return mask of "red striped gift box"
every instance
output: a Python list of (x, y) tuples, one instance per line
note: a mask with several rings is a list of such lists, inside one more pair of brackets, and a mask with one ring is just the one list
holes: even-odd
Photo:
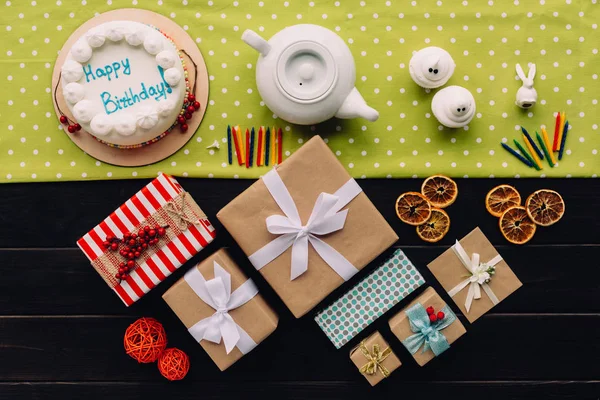
[[(188, 227), (166, 244), (161, 243), (162, 246), (131, 272), (127, 278), (118, 282), (113, 286), (109, 284), (122, 301), (128, 306), (134, 303), (210, 243), (215, 238), (215, 229), (206, 217), (198, 219), (197, 224), (189, 224)], [(180, 194), (185, 191), (182, 187), (172, 176), (162, 174), (138, 192), (91, 230), (78, 240), (77, 244), (92, 263), (108, 251), (104, 248), (103, 243), (108, 235), (122, 238), (125, 233), (130, 232)]]

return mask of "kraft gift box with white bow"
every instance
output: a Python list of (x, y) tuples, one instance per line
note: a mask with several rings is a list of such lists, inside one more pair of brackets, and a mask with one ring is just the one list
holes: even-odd
[[(464, 326), (433, 288), (428, 287), (420, 296), (389, 320), (389, 325), (392, 332), (410, 352), (417, 363), (422, 366), (449, 349), (456, 340), (466, 333)], [(432, 307), (437, 320), (431, 321), (427, 308)], [(437, 319), (437, 315), (440, 311), (444, 313), (443, 318)]]
[(221, 210), (217, 216), (252, 262), (297, 318), (308, 312), (331, 292), (350, 278), (396, 241), (398, 237), (356, 182), (351, 177), (320, 136), (315, 136), (280, 165), (266, 174)]
[(480, 229), (476, 228), (433, 261), (427, 265), (430, 270), (469, 321), (472, 323), (523, 285), (514, 273)]
[(163, 298), (187, 328), (189, 332), (201, 345), (222, 372), (256, 347), (276, 329), (278, 322), (278, 317), (261, 296), (254, 282), (246, 277), (224, 249), (221, 249), (191, 269), (164, 294)]

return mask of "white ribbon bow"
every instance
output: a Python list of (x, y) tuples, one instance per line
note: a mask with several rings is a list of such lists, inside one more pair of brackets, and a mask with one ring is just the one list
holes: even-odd
[(461, 262), (472, 275), (460, 283), (447, 293), (452, 297), (468, 286), (469, 287), (465, 303), (466, 312), (469, 313), (473, 300), (481, 299), (481, 292), (480, 287), (484, 290), (494, 305), (500, 302), (486, 281), (491, 279), (491, 275), (487, 272), (490, 267), (495, 267), (495, 265), (502, 261), (502, 257), (499, 255), (484, 263), (480, 262), (480, 255), (477, 253), (473, 253), (470, 259), (468, 255), (460, 243), (457, 240), (452, 249)]
[(223, 340), (228, 355), (235, 346), (244, 354), (248, 353), (257, 345), (251, 337), (236, 323), (228, 312), (243, 305), (254, 297), (259, 292), (253, 281), (249, 279), (231, 293), (231, 275), (216, 262), (214, 262), (214, 279), (206, 281), (195, 266), (183, 276), (186, 281), (199, 298), (215, 310), (213, 315), (203, 319), (187, 330), (197, 341), (206, 340), (218, 344)]
[(346, 281), (352, 277), (358, 271), (342, 254), (316, 236), (324, 235), (341, 230), (344, 226), (348, 210), (339, 211), (344, 207), (362, 191), (359, 185), (352, 179), (345, 183), (335, 194), (321, 193), (317, 199), (306, 225), (302, 224), (296, 205), (285, 185), (274, 168), (262, 177), (263, 182), (278, 205), (285, 215), (272, 215), (266, 218), (267, 229), (271, 234), (281, 235), (248, 257), (257, 271), (278, 257), (290, 247), (292, 247), (291, 274), (291, 281), (306, 272), (308, 265), (308, 243), (310, 243), (323, 260), (341, 277)]

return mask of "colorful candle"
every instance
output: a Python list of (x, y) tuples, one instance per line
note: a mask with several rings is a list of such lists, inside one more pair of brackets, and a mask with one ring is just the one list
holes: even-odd
[(562, 137), (564, 132), (564, 128), (565, 122), (566, 117), (564, 112), (561, 112), (560, 116), (560, 120), (559, 124), (560, 124), (559, 128), (559, 132), (557, 146), (557, 152), (558, 150), (559, 152), (562, 141)]
[(519, 150), (522, 156), (525, 157), (536, 170), (540, 170), (539, 169), (537, 165), (529, 154), (527, 150), (515, 139), (513, 141), (515, 145)]
[(255, 136), (255, 132), (254, 127), (251, 128), (250, 143), (250, 158), (249, 156), (250, 167), (254, 166), (253, 165), (254, 150)]
[(532, 167), (533, 165), (530, 161), (525, 158), (518, 153), (510, 147), (504, 143), (501, 143), (502, 147), (519, 160), (524, 164), (528, 166), (528, 167)]
[(271, 165), (276, 165), (277, 163), (277, 131), (276, 127), (273, 127), (271, 131), (271, 136), (272, 134), (271, 141), (271, 149), (270, 153), (271, 159)]
[(565, 148), (566, 140), (569, 128), (569, 124), (568, 121), (565, 121), (565, 123), (562, 136), (561, 138), (561, 142), (559, 151), (558, 160), (562, 160), (563, 154)]
[(239, 166), (243, 165), (243, 161), (242, 156), (239, 136), (236, 131), (236, 129), (234, 126), (232, 134), (234, 142), (235, 149), (238, 162)]
[(245, 143), (242, 131), (241, 130), (239, 125), (236, 126), (236, 131), (238, 138), (241, 155), (242, 162), (241, 166), (245, 164), (246, 157), (245, 154), (245, 147), (244, 143)]
[(277, 159), (278, 157), (277, 163), (280, 164), (282, 163), (282, 130), (280, 127), (278, 130), (278, 135), (277, 139), (278, 145), (278, 153)]
[(256, 165), (258, 166), (262, 166), (263, 164), (264, 146), (263, 131), (262, 127), (259, 127), (258, 136), (257, 150), (256, 159)]
[(228, 152), (228, 162), (230, 166), (232, 163), (232, 141), (231, 128), (228, 124), (227, 130), (227, 134)]
[(552, 165), (556, 165), (556, 160), (551, 145), (546, 129), (543, 127), (541, 128), (542, 132), (542, 137), (547, 148), (549, 153), (550, 161)]
[(526, 139), (526, 143), (527, 141), (535, 151), (535, 152), (539, 158), (539, 159), (543, 160), (544, 156), (542, 152), (537, 146), (533, 140), (532, 138), (524, 127), (520, 127)]
[(529, 151), (535, 163), (541, 171), (542, 168), (543, 170), (543, 167), (539, 158), (537, 154), (534, 150), (532, 145), (524, 134), (523, 135), (523, 139), (527, 148)]
[(558, 151), (559, 149), (560, 142), (559, 141), (559, 133), (560, 127), (561, 113), (557, 112), (555, 125), (554, 138), (552, 150), (554, 152)]
[(547, 161), (552, 169), (553, 167), (554, 169), (554, 164), (553, 164), (549, 154), (548, 150), (544, 141), (537, 131), (536, 132), (536, 138), (545, 156)]
[(250, 149), (251, 151), (250, 144), (250, 133), (248, 128), (247, 127), (245, 134), (245, 153), (246, 159), (245, 157), (246, 163), (246, 168), (249, 168), (250, 166)]
[(271, 138), (270, 129), (271, 128), (267, 127), (265, 135), (265, 165), (269, 167), (270, 157), (270, 144)]

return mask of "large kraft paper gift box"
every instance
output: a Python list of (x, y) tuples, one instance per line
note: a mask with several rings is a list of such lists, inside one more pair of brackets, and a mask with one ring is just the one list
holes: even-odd
[(480, 229), (476, 228), (453, 246), (427, 265), (430, 270), (470, 322), (472, 323), (523, 285), (514, 273)]
[(248, 256), (253, 265), (257, 268), (297, 318), (305, 314), (330, 293), (394, 243), (399, 238), (331, 151), (321, 137), (315, 136), (284, 162), (269, 172), (226, 206), (216, 215)]
[[(413, 356), (419, 366), (423, 366), (437, 356), (449, 349), (456, 340), (466, 333), (464, 326), (449, 307), (432, 287), (428, 287), (420, 296), (389, 320), (389, 325), (391, 330)], [(431, 320), (430, 313), (434, 314), (435, 321)]]
[(220, 249), (189, 271), (164, 294), (163, 298), (222, 372), (228, 368), (268, 337), (277, 327), (278, 317), (261, 296), (252, 280), (247, 278), (224, 249)]

